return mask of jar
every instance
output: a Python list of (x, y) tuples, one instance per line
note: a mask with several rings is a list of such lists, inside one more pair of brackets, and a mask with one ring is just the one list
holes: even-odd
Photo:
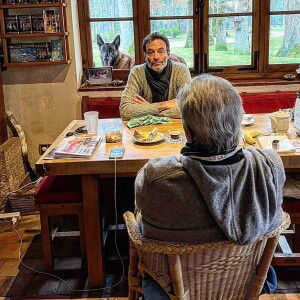
[(121, 122), (112, 121), (103, 125), (103, 127), (105, 135), (105, 139), (107, 143), (117, 143), (122, 141), (123, 131), (124, 124)]

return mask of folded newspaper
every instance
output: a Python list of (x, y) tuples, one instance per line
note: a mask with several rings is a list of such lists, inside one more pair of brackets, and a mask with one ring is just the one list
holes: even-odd
[(90, 158), (93, 153), (102, 139), (100, 136), (86, 137), (88, 136), (80, 137), (76, 136), (67, 137), (62, 139), (57, 146), (46, 155), (43, 159), (66, 158)]

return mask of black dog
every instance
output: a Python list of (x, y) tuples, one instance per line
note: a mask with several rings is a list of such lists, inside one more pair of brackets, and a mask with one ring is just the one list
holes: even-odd
[(134, 58), (120, 51), (119, 52), (120, 40), (120, 35), (117, 36), (112, 43), (105, 43), (99, 34), (97, 34), (97, 43), (99, 48), (101, 61), (103, 66), (111, 66), (115, 69), (130, 69), (134, 66), (135, 62)]

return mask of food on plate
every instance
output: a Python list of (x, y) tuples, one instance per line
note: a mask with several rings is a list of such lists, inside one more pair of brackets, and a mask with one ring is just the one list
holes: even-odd
[(156, 135), (158, 131), (157, 132), (157, 128), (155, 128), (151, 131), (147, 131), (135, 130), (133, 135), (136, 140), (141, 141), (149, 141), (153, 140), (153, 139)]

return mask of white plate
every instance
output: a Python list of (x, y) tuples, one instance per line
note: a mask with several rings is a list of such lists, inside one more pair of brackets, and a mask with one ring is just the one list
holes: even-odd
[(254, 118), (251, 118), (247, 119), (243, 118), (241, 123), (244, 127), (245, 126), (253, 125), (255, 121)]
[(143, 141), (139, 140), (134, 137), (133, 138), (133, 142), (144, 144), (150, 144), (159, 142), (163, 140), (164, 140), (165, 136), (163, 133), (159, 132), (158, 132), (154, 138), (152, 140), (148, 141)]

